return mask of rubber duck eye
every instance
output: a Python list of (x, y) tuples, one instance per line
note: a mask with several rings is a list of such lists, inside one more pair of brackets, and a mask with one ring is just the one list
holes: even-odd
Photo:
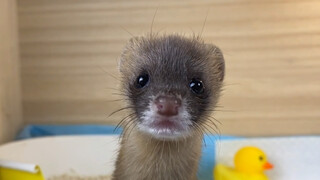
[(193, 79), (192, 79), (189, 85), (189, 86), (193, 93), (198, 94), (200, 94), (204, 92), (204, 86), (202, 81), (201, 80)]
[(142, 74), (137, 77), (136, 83), (136, 87), (138, 88), (142, 88), (147, 85), (147, 84), (149, 81), (149, 76), (146, 72), (145, 74)]
[(259, 160), (262, 161), (263, 161), (264, 158), (261, 156), (259, 156)]

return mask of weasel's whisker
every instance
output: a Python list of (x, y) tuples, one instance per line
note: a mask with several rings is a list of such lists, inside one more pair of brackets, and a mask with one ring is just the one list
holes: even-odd
[(216, 109), (208, 109), (204, 111), (211, 112), (235, 112), (237, 111), (223, 109), (219, 109), (215, 108)]
[(153, 16), (151, 24), (150, 31), (151, 36), (152, 36), (153, 28), (154, 21), (158, 10), (158, 6)]
[(127, 95), (123, 93), (112, 93), (112, 95), (125, 96)]
[[(205, 132), (202, 128), (197, 122), (193, 122), (194, 129), (195, 127), (196, 129), (197, 135), (200, 137), (204, 136), (202, 135), (205, 134)], [(204, 138), (203, 139), (204, 143), (205, 147), (206, 147), (206, 142)]]
[[(211, 115), (205, 115), (204, 118), (209, 119), (216, 122), (220, 124), (221, 125), (222, 125), (221, 121), (220, 121)], [(216, 124), (214, 122), (212, 123)]]
[(125, 27), (120, 25), (120, 26), (122, 29), (123, 30), (129, 34), (130, 35), (132, 36), (130, 37), (135, 37), (132, 33), (128, 31)]
[(217, 129), (217, 130), (213, 128), (213, 127), (208, 124), (206, 123), (208, 122), (205, 122), (201, 124), (204, 126), (202, 126), (205, 130), (206, 128), (206, 131), (210, 133), (211, 131), (210, 130), (214, 131), (217, 135), (220, 135), (221, 133), (219, 129)]
[(117, 129), (119, 129), (120, 126), (124, 124), (123, 123), (127, 120), (126, 119), (130, 118), (136, 114), (134, 113), (132, 113), (126, 116), (121, 120), (120, 121), (116, 126), (114, 129), (114, 133)]
[(105, 102), (116, 102), (128, 100), (130, 99), (127, 99), (123, 98), (125, 99), (121, 99), (109, 100)]
[(128, 119), (127, 119), (123, 125), (123, 131), (121, 135), (121, 137), (128, 139), (126, 138), (128, 138), (130, 133), (128, 135), (128, 132), (130, 128), (132, 125), (133, 124), (135, 123), (135, 117), (133, 117)]
[(206, 24), (208, 15), (209, 13), (209, 7), (207, 10), (205, 19), (200, 33), (200, 38), (201, 38)]
[(114, 111), (110, 114), (109, 114), (108, 118), (113, 115), (119, 112), (125, 110), (134, 108), (131, 106), (126, 106), (128, 107), (124, 107)]
[(100, 66), (100, 70), (101, 69), (103, 73), (105, 73), (119, 82), (120, 82), (122, 81), (118, 78), (120, 77), (117, 77), (104, 69), (102, 69), (104, 68)]
[(137, 123), (135, 121), (138, 119), (131, 119), (131, 123), (132, 122), (130, 126), (127, 128), (130, 129), (128, 136), (129, 138), (130, 136), (130, 135), (133, 130), (137, 125)]
[[(209, 116), (205, 118), (207, 122), (209, 122), (217, 129), (219, 129), (218, 126), (214, 121), (215, 119), (212, 118), (214, 117)], [(220, 121), (215, 120), (217, 121), (216, 122), (220, 123)], [(220, 124), (220, 125), (221, 125), (222, 124)]]
[(115, 90), (117, 92), (120, 90), (118, 88), (108, 87), (104, 87), (108, 90)]

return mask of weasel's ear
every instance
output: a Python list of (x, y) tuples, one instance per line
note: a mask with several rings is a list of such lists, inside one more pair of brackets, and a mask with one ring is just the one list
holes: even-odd
[(215, 70), (217, 70), (217, 71), (213, 73), (216, 75), (218, 80), (222, 82), (224, 80), (225, 72), (225, 63), (222, 51), (216, 46), (212, 44), (205, 44), (207, 52), (208, 52), (209, 58), (210, 59)]
[(129, 67), (130, 63), (131, 63), (130, 60), (132, 60), (135, 52), (135, 49), (137, 45), (141, 40), (141, 37), (132, 37), (127, 43), (123, 50), (121, 54), (120, 59), (118, 63), (118, 68), (120, 72), (122, 72), (126, 69), (123, 67)]

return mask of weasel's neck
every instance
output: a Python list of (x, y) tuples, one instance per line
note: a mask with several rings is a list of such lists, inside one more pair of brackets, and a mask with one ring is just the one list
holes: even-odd
[(145, 180), (143, 179), (150, 180), (150, 179), (157, 180), (195, 180), (201, 151), (202, 137), (199, 137), (199, 134), (190, 136), (190, 137), (176, 141), (167, 141), (157, 140), (150, 137), (135, 130), (134, 130), (129, 134), (124, 134), (121, 145), (121, 147), (116, 164), (116, 169), (113, 175), (113, 180)]

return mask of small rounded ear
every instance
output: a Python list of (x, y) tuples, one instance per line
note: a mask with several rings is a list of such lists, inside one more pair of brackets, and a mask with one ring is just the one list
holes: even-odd
[(225, 63), (222, 51), (216, 46), (212, 44), (205, 44), (210, 60), (212, 60), (213, 66), (214, 69), (218, 71), (215, 74), (219, 77), (217, 77), (220, 82), (222, 82), (224, 80), (225, 72)]
[(124, 67), (126, 67), (126, 63), (131, 60), (134, 54), (135, 46), (137, 46), (138, 43), (141, 38), (142, 37), (132, 37), (127, 43), (124, 48), (121, 54), (120, 58), (118, 62), (118, 69), (121, 73), (122, 72), (124, 71)]

